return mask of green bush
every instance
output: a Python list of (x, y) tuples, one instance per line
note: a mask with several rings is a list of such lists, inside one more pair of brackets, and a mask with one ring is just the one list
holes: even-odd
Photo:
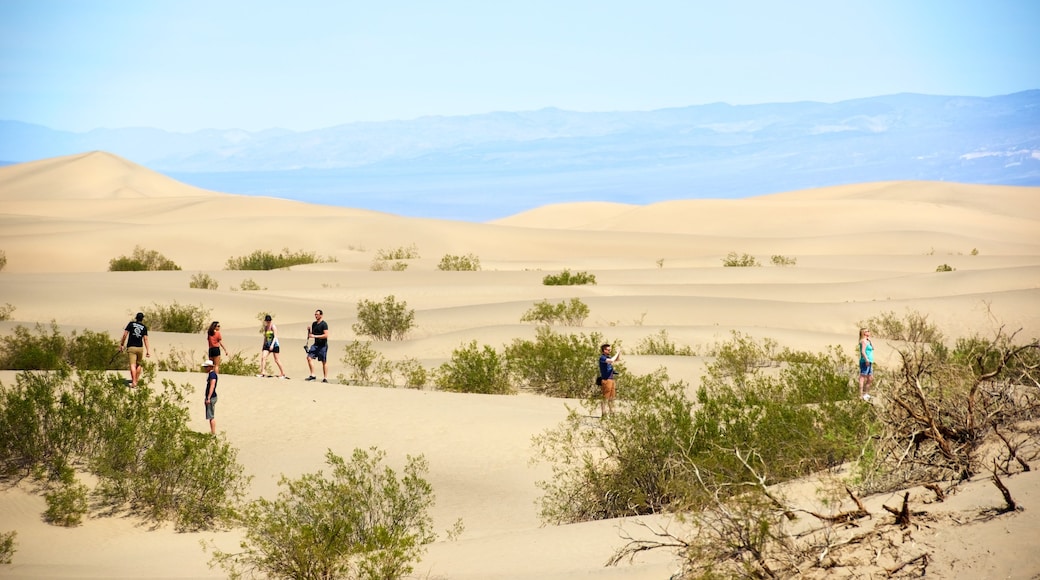
[(357, 323), (351, 326), (355, 333), (365, 336), (370, 336), (377, 340), (401, 340), (414, 325), (414, 310), (408, 310), (406, 301), (398, 303), (393, 295), (389, 295), (380, 303), (363, 299), (357, 303)]
[[(596, 396), (595, 378), (598, 374), (599, 345), (603, 343), (603, 336), (594, 332), (592, 336), (554, 333), (549, 327), (538, 327), (535, 341), (516, 339), (504, 350), (504, 360), (512, 383), (541, 394), (556, 397), (576, 398)], [(615, 370), (620, 373), (624, 371), (624, 365), (619, 361), (615, 366)]]
[(139, 246), (135, 246), (131, 256), (121, 256), (110, 260), (109, 271), (139, 271), (182, 270), (179, 266), (156, 251), (152, 250), (146, 250)]
[(789, 266), (794, 266), (797, 262), (796, 258), (779, 255), (771, 255), (771, 261), (773, 265), (782, 267)]
[(521, 317), (521, 322), (535, 322), (550, 325), (556, 323), (572, 326), (582, 326), (590, 311), (589, 307), (577, 298), (573, 298), (568, 302), (563, 302), (552, 304), (547, 299), (537, 303)]
[(917, 311), (907, 310), (903, 318), (891, 311), (882, 313), (865, 321), (858, 322), (860, 328), (871, 329), (876, 337), (904, 342), (940, 344), (945, 340), (943, 334), (936, 325), (928, 320), (928, 316)]
[(406, 262), (400, 261), (394, 261), (394, 262), (383, 260), (379, 260), (377, 259), (372, 262), (370, 266), (370, 271), (403, 271), (407, 269), (408, 265)]
[(464, 256), (451, 255), (445, 254), (438, 265), (438, 269), (444, 271), (477, 271), (481, 270), (479, 257), (471, 253)]
[[(259, 359), (259, 355), (255, 353), (251, 354), (248, 358), (240, 351), (236, 351), (225, 357), (220, 362), (220, 374), (243, 376), (254, 376), (260, 373)], [(195, 365), (191, 370), (197, 369), (198, 365)]]
[(251, 278), (247, 278), (242, 281), (239, 287), (240, 290), (245, 291), (251, 291), (266, 290), (266, 288), (262, 288), (258, 283)]
[(215, 549), (211, 562), (225, 570), (232, 578), (260, 576), (276, 579), (323, 578), (364, 578), (394, 580), (410, 574), (428, 544), (436, 539), (429, 511), (435, 501), (432, 488), (424, 478), (429, 469), (424, 457), (408, 457), (402, 477), (398, 478), (394, 470), (382, 465), (386, 453), (372, 447), (368, 452), (356, 448), (349, 463), (328, 450), (325, 460), (332, 472), (327, 476), (321, 472), (305, 474), (296, 480), (281, 478), (279, 495), (274, 501), (263, 498), (250, 502), (242, 511), (239, 522), (246, 532), (239, 551), (227, 552)]
[(17, 535), (16, 531), (0, 533), (0, 564), (11, 564), (15, 551), (15, 539)]
[(687, 345), (677, 346), (674, 342), (670, 340), (666, 329), (661, 329), (657, 334), (647, 337), (641, 341), (635, 350), (635, 354), (646, 355), (669, 356), (695, 356), (693, 349)]
[(66, 527), (74, 527), (80, 525), (84, 516), (89, 511), (88, 498), (88, 489), (86, 485), (74, 480), (70, 482), (64, 482), (54, 490), (46, 492), (44, 496), (47, 506), (44, 516), (44, 520), (53, 524)]
[(197, 357), (194, 351), (184, 351), (180, 350), (175, 347), (171, 347), (164, 357), (160, 357), (157, 352), (154, 358), (158, 371), (185, 372), (192, 372), (200, 370), (202, 362), (206, 361), (206, 357)]
[(565, 269), (558, 274), (552, 274), (546, 275), (543, 279), (543, 285), (596, 285), (596, 276), (583, 271), (581, 272), (571, 273), (570, 269)]
[(49, 330), (39, 323), (35, 324), (35, 333), (20, 325), (16, 326), (10, 335), (0, 337), (0, 368), (14, 370), (55, 370), (66, 366), (82, 370), (114, 370), (126, 368), (126, 355), (120, 354), (118, 342), (105, 332), (100, 333), (89, 330), (85, 330), (80, 333), (74, 330), (66, 336), (60, 332), (56, 324), (52, 321)]
[(0, 271), (1, 271), (6, 267), (7, 261), (7, 257), (5, 251), (1, 250), (0, 251)]
[(730, 252), (722, 260), (724, 267), (757, 267), (762, 266), (755, 257), (747, 253), (739, 255), (735, 252)]
[[(84, 465), (99, 480), (93, 494), (102, 510), (127, 510), (155, 521), (173, 520), (178, 530), (210, 529), (225, 521), (244, 494), (248, 482), (236, 460), (237, 452), (221, 439), (189, 430), (185, 388), (166, 381), (160, 392), (153, 392), (144, 379), (135, 390), (127, 388), (120, 377), (96, 371), (81, 371), (74, 376), (62, 370), (49, 373), (19, 373), (14, 386), (0, 384), (0, 432), (10, 435), (0, 439), (0, 470), (3, 474), (45, 472), (69, 485), (68, 465)], [(63, 506), (75, 506), (77, 493), (74, 485), (68, 493), (55, 495), (56, 515), (72, 511)]]
[(488, 345), (478, 346), (475, 340), (466, 345), (454, 350), (450, 361), (442, 364), (436, 372), (435, 385), (442, 391), (487, 394), (512, 394), (516, 391), (511, 385), (503, 359), (494, 348)]
[(180, 333), (197, 333), (206, 328), (211, 310), (201, 305), (182, 305), (175, 301), (165, 306), (154, 302), (152, 307), (144, 307), (140, 309), (145, 315), (145, 322), (149, 330)]
[(936, 272), (949, 272), (957, 270), (945, 263), (940, 265), (936, 267)]
[(390, 249), (379, 249), (376, 253), (376, 260), (387, 261), (415, 259), (420, 258), (417, 247), (414, 243), (407, 247), (401, 247)]
[(195, 289), (208, 289), (215, 290), (219, 288), (219, 283), (211, 275), (204, 273), (195, 273), (192, 277), (189, 283), (189, 287)]
[(425, 388), (430, 379), (430, 374), (427, 370), (417, 359), (411, 358), (407, 358), (397, 362), (395, 365), (396, 370), (402, 374), (405, 387), (419, 389)]
[(0, 321), (6, 321), (11, 319), (13, 313), (16, 308), (9, 303), (4, 303), (6, 304), (0, 305)]
[(266, 250), (257, 250), (247, 256), (229, 258), (226, 263), (225, 270), (271, 270), (290, 267), (296, 265), (319, 263), (335, 262), (336, 258), (330, 257), (322, 258), (317, 256), (315, 252), (307, 252), (302, 250), (294, 252), (285, 247), (280, 253), (276, 254)]
[(372, 384), (372, 369), (382, 357), (373, 347), (371, 342), (363, 342), (355, 340), (345, 346), (344, 355), (341, 360), (350, 371), (350, 375), (346, 378), (349, 382), (357, 384)]

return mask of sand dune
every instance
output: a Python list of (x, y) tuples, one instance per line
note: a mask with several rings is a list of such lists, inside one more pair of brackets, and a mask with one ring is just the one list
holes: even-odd
[[(315, 307), (326, 311), (334, 354), (355, 337), (356, 302), (393, 295), (415, 309), (416, 328), (402, 341), (375, 345), (389, 359), (415, 358), (432, 369), (470, 340), (499, 347), (536, 330), (519, 319), (536, 301), (580, 298), (592, 312), (578, 332), (597, 333), (631, 346), (660, 331), (701, 352), (736, 331), (815, 351), (837, 344), (852, 349), (858, 323), (882, 312), (922, 311), (951, 335), (990, 331), (1003, 323), (1029, 337), (1040, 336), (1040, 189), (915, 182), (862, 184), (737, 200), (681, 200), (642, 206), (607, 203), (572, 203), (549, 206), (485, 224), (400, 217), (371, 211), (209, 192), (181, 184), (111, 155), (97, 152), (0, 168), (0, 246), (9, 261), (0, 275), (0, 302), (15, 306), (13, 320), (0, 323), (3, 334), (18, 325), (55, 322), (63, 329), (90, 329), (118, 336), (132, 313), (154, 303), (198, 304), (222, 322), (226, 345), (234, 351), (259, 352), (258, 313), (272, 312), (280, 330), (288, 381), (224, 376), (219, 422), (253, 479), (252, 497), (274, 495), (278, 478), (318, 470), (326, 448), (346, 456), (354, 447), (380, 446), (398, 463), (408, 454), (425, 454), (436, 495), (435, 526), (444, 531), (461, 517), (467, 529), (458, 540), (434, 543), (416, 572), (422, 578), (666, 578), (677, 567), (670, 553), (656, 552), (614, 569), (601, 566), (622, 542), (617, 527), (634, 528), (625, 520), (543, 528), (537, 517), (538, 480), (549, 477), (546, 465), (531, 465), (531, 437), (560, 422), (573, 402), (526, 395), (498, 397), (306, 383), (302, 344)], [(150, 532), (125, 519), (91, 519), (77, 529), (58, 529), (40, 522), (43, 500), (21, 487), (0, 491), (0, 530), (19, 531), (14, 565), (0, 568), (0, 576), (32, 578), (216, 578), (198, 544), (199, 538), (234, 547), (238, 533), (177, 534), (166, 528)], [(990, 526), (969, 542), (959, 530), (934, 530), (936, 558), (991, 577), (1033, 578), (1040, 573), (1040, 555), (1000, 543), (1002, 531)], [(223, 271), (227, 258), (286, 247), (314, 252), (337, 261), (268, 272)], [(173, 272), (107, 272), (108, 262), (139, 245), (158, 251), (184, 268)], [(629, 356), (633, 373), (660, 368), (697, 386), (705, 357)], [(378, 250), (413, 246), (421, 254), (402, 272), (370, 270)], [(204, 337), (155, 332), (151, 341), (159, 355), (176, 350), (203, 353)], [(565, 268), (593, 273), (596, 285), (564, 287), (542, 285), (543, 276)], [(436, 267), (443, 255), (473, 253), (483, 264), (480, 272), (441, 272)], [(1031, 503), (1014, 524), (1017, 536), (1040, 537), (1040, 525)], [(757, 268), (722, 268), (722, 258), (730, 251), (753, 254), (764, 266)], [(189, 279), (202, 271), (219, 281), (219, 290), (190, 289)], [(1037, 497), (1037, 477), (1010, 480), (1024, 499)], [(164, 378), (201, 385), (202, 373), (162, 373)], [(993, 490), (978, 485), (977, 505), (998, 502)], [(207, 430), (200, 404), (191, 408), (193, 428)], [(880, 343), (879, 364), (895, 364), (894, 352)], [(794, 266), (772, 266), (773, 254), (794, 258)], [(330, 360), (332, 379), (343, 370), (337, 353)], [(248, 277), (264, 290), (235, 290)], [(952, 568), (935, 567), (937, 577), (957, 577)], [(15, 373), (0, 371), (0, 381), (11, 383)], [(956, 270), (935, 272), (942, 263)]]

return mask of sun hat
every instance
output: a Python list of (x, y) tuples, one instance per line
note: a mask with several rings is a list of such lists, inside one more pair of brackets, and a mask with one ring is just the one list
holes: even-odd
[(206, 360), (203, 364), (202, 366), (205, 367), (213, 367), (214, 365), (213, 361), (211, 360)]

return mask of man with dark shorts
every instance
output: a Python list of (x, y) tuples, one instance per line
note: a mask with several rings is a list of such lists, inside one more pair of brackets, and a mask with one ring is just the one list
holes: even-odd
[(323, 319), (323, 311), (319, 309), (314, 312), (315, 320), (308, 331), (308, 339), (314, 339), (314, 344), (308, 349), (307, 356), (307, 362), (309, 370), (309, 376), (304, 380), (311, 381), (317, 380), (313, 368), (313, 360), (317, 360), (322, 363), (323, 375), (322, 383), (327, 383), (327, 358), (328, 336), (328, 325)]
[(217, 388), (218, 376), (212, 360), (207, 360), (203, 365), (204, 370), (208, 373), (205, 390), (205, 414), (206, 418), (209, 422), (212, 436), (216, 434), (215, 417), (215, 407), (217, 400)]
[(147, 328), (143, 323), (144, 316), (143, 312), (138, 312), (134, 320), (128, 323), (121, 338), (120, 345), (120, 352), (126, 350), (129, 359), (130, 387), (136, 387), (143, 369), (141, 363), (144, 357), (150, 357), (150, 347)]

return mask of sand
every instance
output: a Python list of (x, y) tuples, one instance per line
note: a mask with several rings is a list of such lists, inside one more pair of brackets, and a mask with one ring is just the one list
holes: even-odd
[[(280, 477), (321, 470), (326, 449), (347, 457), (356, 447), (379, 446), (397, 466), (410, 454), (426, 456), (436, 497), (433, 515), (439, 536), (416, 568), (416, 578), (665, 579), (679, 568), (673, 554), (661, 550), (611, 568), (603, 564), (638, 526), (630, 518), (563, 526), (543, 526), (538, 517), (536, 482), (548, 478), (549, 466), (532, 463), (532, 437), (558, 424), (576, 402), (529, 395), (491, 396), (303, 382), (308, 371), (301, 347), (315, 308), (323, 309), (331, 330), (330, 380), (343, 373), (342, 350), (355, 338), (356, 303), (392, 295), (415, 311), (415, 328), (404, 340), (376, 345), (390, 359), (413, 358), (433, 369), (470, 340), (499, 347), (536, 330), (519, 318), (537, 301), (580, 298), (592, 312), (578, 332), (600, 332), (609, 340), (633, 346), (664, 329), (672, 341), (702, 351), (736, 331), (802, 350), (854, 345), (859, 322), (885, 312), (924, 312), (950, 336), (992, 332), (1002, 323), (1028, 337), (1040, 336), (1040, 189), (924, 182), (869, 183), (736, 200), (682, 200), (639, 206), (600, 202), (551, 205), (486, 224), (408, 218), (357, 209), (218, 193), (186, 186), (110, 154), (97, 152), (0, 168), (0, 246), (8, 260), (0, 275), (0, 300), (17, 308), (0, 330), (54, 320), (61, 328), (106, 331), (117, 338), (134, 312), (156, 303), (197, 304), (211, 310), (231, 351), (260, 352), (258, 313), (274, 313), (289, 381), (223, 375), (218, 423), (253, 478), (250, 497), (273, 497)], [(123, 518), (92, 518), (73, 530), (42, 523), (43, 500), (23, 484), (0, 491), (0, 531), (18, 530), (14, 564), (0, 567), (0, 578), (220, 578), (198, 544), (201, 539), (234, 548), (240, 532), (184, 534)], [(1004, 519), (964, 526), (940, 523), (917, 532), (917, 540), (935, 551), (929, 574), (938, 577), (1036, 578), (1040, 571), (1040, 479), (1030, 472), (1007, 480), (1025, 510)], [(285, 248), (334, 257), (335, 261), (261, 273), (222, 270), (228, 258)], [(174, 272), (107, 272), (109, 260), (131, 252), (135, 245), (158, 251), (184, 268)], [(664, 366), (672, 377), (698, 384), (705, 358), (629, 356), (628, 369), (639, 374)], [(936, 509), (965, 513), (1002, 502), (993, 485), (979, 481)], [(154, 332), (150, 341), (160, 357), (173, 349), (203, 354), (204, 336)], [(402, 272), (370, 270), (376, 252), (414, 245), (420, 255)], [(543, 286), (542, 277), (566, 268), (595, 274), (595, 286)], [(480, 272), (440, 272), (436, 266), (444, 254), (479, 256)], [(763, 267), (722, 268), (722, 258), (729, 252), (753, 254)], [(190, 289), (189, 280), (203, 272), (220, 282), (217, 290)], [(204, 384), (200, 373), (159, 373), (179, 383)], [(192, 406), (191, 428), (208, 432), (201, 403)], [(895, 353), (879, 340), (879, 365), (895, 365)], [(456, 540), (443, 534), (460, 517), (466, 528)], [(773, 255), (797, 259), (793, 267), (772, 266)], [(897, 503), (890, 497), (871, 498), (873, 509)], [(263, 290), (234, 290), (250, 278)], [(15, 373), (2, 371), (0, 381), (11, 384)], [(955, 271), (935, 272), (944, 263)]]

